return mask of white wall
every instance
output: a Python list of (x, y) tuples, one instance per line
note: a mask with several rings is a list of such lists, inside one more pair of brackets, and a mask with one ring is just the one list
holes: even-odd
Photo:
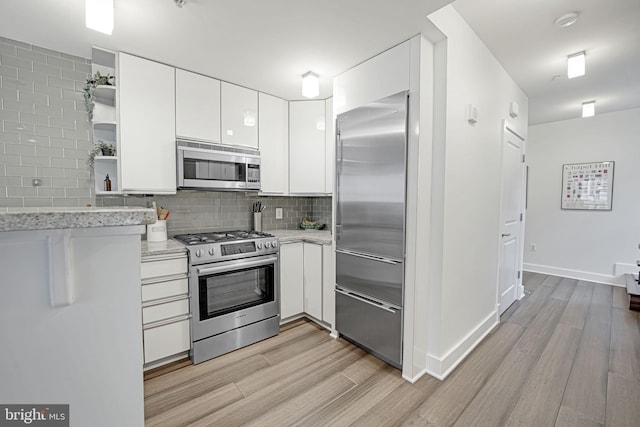
[[(624, 284), (625, 266), (636, 273), (635, 260), (640, 259), (638, 248), (640, 241), (640, 187), (640, 144), (637, 139), (640, 134), (640, 108), (612, 113), (599, 115), (586, 119), (577, 119), (531, 126), (529, 132), (527, 163), (529, 167), (528, 200), (525, 246), (525, 269), (605, 283)], [(560, 209), (562, 170), (562, 164), (603, 161), (615, 161), (612, 211), (569, 211)], [(615, 263), (627, 264), (622, 266), (615, 272)], [(536, 245), (536, 252), (530, 250), (531, 243)]]
[[(469, 26), (450, 5), (432, 14), (428, 18), (446, 37), (446, 75), (434, 84), (446, 86), (446, 111), (444, 135), (434, 139), (434, 150), (444, 151), (438, 156), (444, 158), (444, 166), (439, 175), (433, 177), (433, 186), (444, 188), (442, 203), (433, 203), (432, 218), (441, 218), (440, 223), (432, 223), (432, 235), (442, 234), (441, 247), (432, 247), (431, 279), (428, 304), (435, 317), (430, 318), (427, 371), (438, 377), (445, 376), (461, 359), (495, 324), (497, 317), (496, 312), (498, 265), (502, 136), (503, 120), (509, 118), (516, 131), (526, 139), (528, 110), (527, 98)], [(469, 125), (465, 118), (466, 105), (472, 103), (478, 108), (478, 123)], [(520, 116), (514, 120), (509, 117), (509, 103), (516, 100), (520, 107)]]
[[(143, 362), (140, 273), (140, 237), (144, 226), (128, 226), (85, 229), (0, 232), (0, 340), (2, 348), (0, 352), (0, 401), (4, 404), (69, 404), (71, 426), (144, 426)], [(69, 238), (66, 255), (70, 260), (69, 280), (72, 285), (68, 289), (67, 280), (60, 282), (57, 272), (64, 269), (60, 254), (62, 245), (51, 247), (49, 239), (60, 240)], [(70, 289), (73, 299), (72, 304), (53, 307), (50, 302), (50, 285), (58, 291)]]

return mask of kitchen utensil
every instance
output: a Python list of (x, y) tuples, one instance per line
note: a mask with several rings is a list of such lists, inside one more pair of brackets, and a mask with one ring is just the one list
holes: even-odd
[(162, 220), (166, 220), (167, 219), (169, 215), (169, 211), (166, 209), (161, 207), (158, 211), (158, 219)]

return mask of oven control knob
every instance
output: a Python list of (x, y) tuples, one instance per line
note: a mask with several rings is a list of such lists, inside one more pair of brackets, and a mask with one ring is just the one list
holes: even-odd
[(277, 241), (273, 241), (272, 243), (271, 241), (271, 245), (274, 249), (275, 248), (278, 246), (278, 242)]
[(263, 246), (262, 242), (258, 242), (257, 244), (257, 248), (260, 249), (264, 248), (263, 247)]
[(269, 243), (268, 241), (264, 243), (265, 248), (269, 248), (271, 246), (270, 241)]
[(214, 248), (210, 248), (208, 251), (209, 255), (213, 256), (215, 253), (215, 252)]
[(202, 255), (203, 254), (201, 249), (197, 249), (195, 252), (196, 257), (201, 257)]

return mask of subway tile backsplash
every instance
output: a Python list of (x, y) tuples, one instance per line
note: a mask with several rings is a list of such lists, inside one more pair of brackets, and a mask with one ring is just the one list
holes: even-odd
[[(90, 60), (0, 37), (0, 207), (72, 207), (95, 203), (92, 180), (86, 161), (90, 147), (90, 127), (83, 99), (82, 89), (91, 70)], [(40, 178), (42, 186), (32, 187), (32, 178)]]
[[(298, 229), (301, 221), (305, 217), (311, 220), (317, 220), (326, 225), (326, 229), (331, 229), (332, 211), (332, 197), (288, 197), (260, 196), (251, 193), (237, 192), (217, 192), (180, 190), (176, 195), (158, 196), (97, 196), (97, 206), (146, 206), (153, 201), (171, 212), (167, 224), (167, 229), (170, 236), (178, 234), (208, 231), (218, 231), (253, 228), (252, 204), (257, 201), (266, 206), (263, 215), (263, 230)], [(283, 219), (275, 219), (275, 208), (283, 208)]]

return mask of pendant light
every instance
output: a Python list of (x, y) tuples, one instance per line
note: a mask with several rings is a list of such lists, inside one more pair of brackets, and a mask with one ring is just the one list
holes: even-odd
[(302, 76), (302, 95), (307, 98), (313, 98), (319, 95), (319, 76), (311, 71), (309, 71)]
[(86, 27), (106, 34), (111, 35), (114, 27), (114, 0), (85, 0), (86, 16)]

